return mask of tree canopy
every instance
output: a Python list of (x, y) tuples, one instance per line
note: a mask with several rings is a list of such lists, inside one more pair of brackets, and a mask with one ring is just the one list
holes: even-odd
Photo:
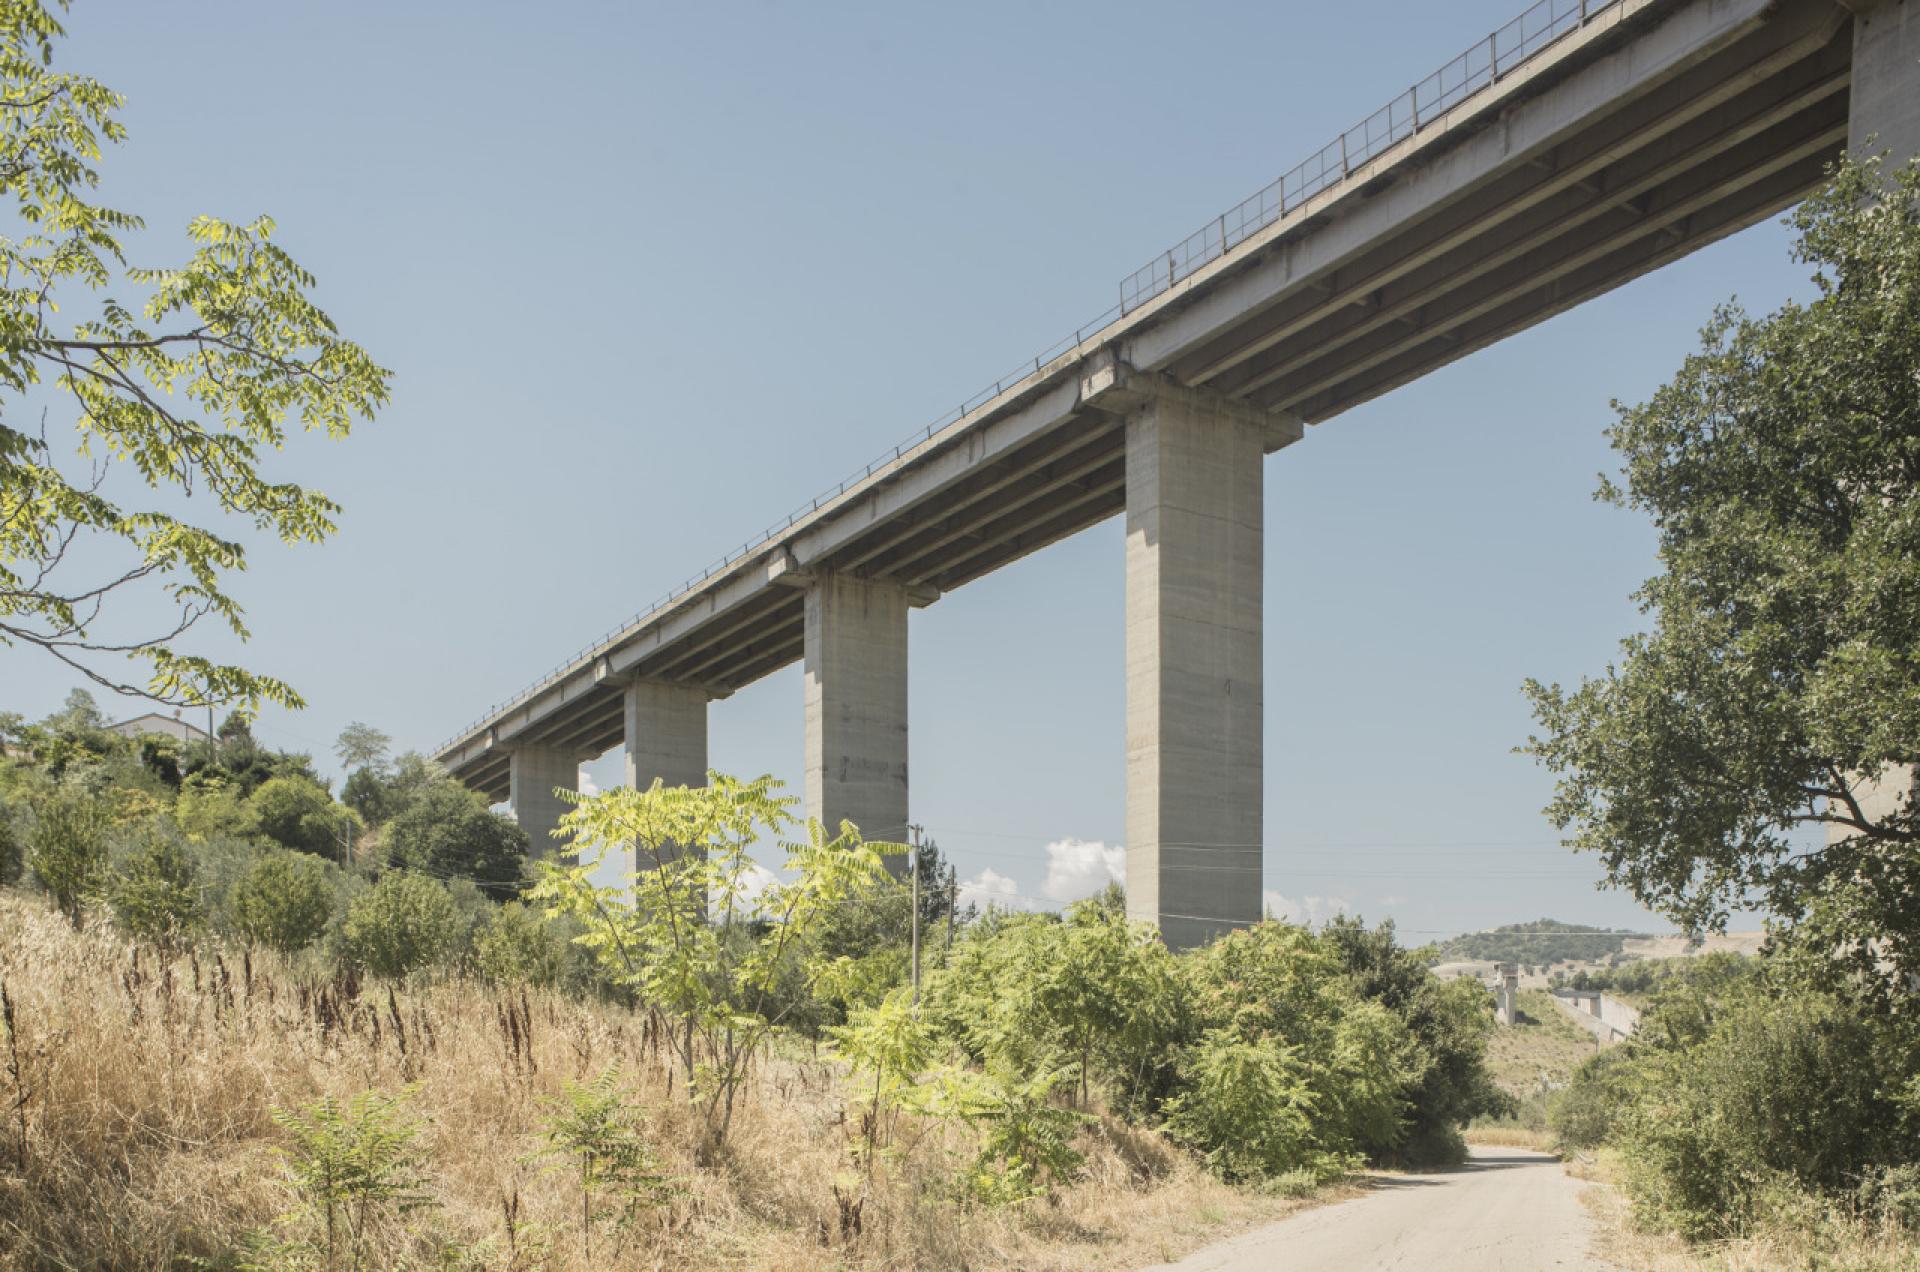
[[(286, 682), (192, 652), (179, 641), (208, 616), (244, 639), (248, 631), (226, 578), (247, 565), (245, 548), (231, 533), (181, 519), (166, 509), (184, 494), (210, 500), (219, 513), (287, 543), (320, 542), (333, 533), (338, 506), (318, 492), (262, 473), (263, 453), (283, 447), (292, 424), (338, 439), (388, 401), (390, 374), (347, 338), (309, 297), (316, 280), (273, 240), (274, 222), (263, 215), (243, 224), (202, 215), (186, 227), (191, 253), (176, 267), (131, 264), (125, 241), (145, 227), (138, 214), (94, 202), (103, 145), (122, 142), (121, 96), (92, 78), (52, 68), (61, 26), (42, 0), (0, 0), (0, 200), (12, 206), (14, 226), (0, 237), (0, 644), (37, 648), (104, 687), (172, 704), (301, 705)], [(59, 443), (42, 414), (32, 427), (20, 418), (48, 400), (73, 413), (74, 438)], [(118, 617), (123, 610), (152, 613), (158, 599), (161, 621)], [(127, 658), (146, 665), (144, 679), (115, 666)], [(144, 486), (149, 506), (121, 502)], [(62, 306), (83, 317), (57, 323)]]
[(1870, 806), (1859, 793), (1873, 782), (1905, 785), (1920, 754), (1920, 296), (1920, 166), (1883, 176), (1876, 164), (1849, 164), (1792, 214), (1797, 260), (1813, 266), (1816, 297), (1756, 319), (1730, 303), (1704, 329), (1701, 348), (1644, 404), (1617, 407), (1610, 437), (1624, 464), (1624, 485), (1605, 480), (1599, 498), (1649, 515), (1658, 533), (1661, 570), (1637, 594), (1653, 628), (1624, 641), (1618, 663), (1571, 691), (1527, 682), (1541, 730), (1527, 748), (1560, 777), (1549, 814), (1579, 848), (1599, 853), (1613, 881), (1691, 930), (1724, 927), (1730, 908), (1760, 903), (1866, 971), (1920, 971), (1920, 820), (1910, 797)]

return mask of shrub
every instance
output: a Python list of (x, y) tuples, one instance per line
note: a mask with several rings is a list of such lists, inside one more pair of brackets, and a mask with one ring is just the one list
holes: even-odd
[(983, 1128), (980, 1151), (963, 1176), (964, 1191), (974, 1200), (993, 1206), (1018, 1205), (1046, 1196), (1077, 1178), (1084, 1164), (1084, 1156), (1072, 1146), (1073, 1137), (1092, 1117), (1054, 1103), (1053, 1090), (1071, 1076), (1071, 1070), (1051, 1069), (1021, 1079), (998, 1073), (971, 1075), (959, 1082), (961, 1116)]
[(1853, 1191), (1876, 1168), (1910, 1163), (1920, 1156), (1920, 1110), (1908, 1105), (1895, 1085), (1920, 1068), (1915, 1044), (1896, 1024), (1876, 1020), (1837, 995), (1796, 987), (1745, 987), (1720, 1006), (1704, 1039), (1694, 1045), (1648, 1052), (1636, 1077), (1639, 1099), (1622, 1118), (1614, 1136), (1628, 1158), (1628, 1189), (1643, 1216), (1692, 1238), (1740, 1235), (1761, 1215), (1768, 1189), (1782, 1180), (1801, 1190), (1835, 1196)]
[(463, 876), (492, 891), (497, 898), (517, 889), (522, 884), (529, 843), (526, 832), (511, 820), (491, 812), (481, 796), (444, 777), (428, 786), (387, 824), (383, 836), (389, 865), (441, 876)]
[(21, 825), (22, 819), (4, 799), (0, 799), (0, 886), (12, 885), (19, 879), (24, 862), (24, 849)]
[(234, 924), (243, 936), (284, 953), (293, 953), (313, 943), (326, 929), (334, 909), (334, 895), (324, 864), (313, 857), (275, 849), (261, 854), (235, 887), (230, 901)]
[(1623, 1113), (1637, 1097), (1634, 1053), (1626, 1048), (1613, 1048), (1589, 1057), (1574, 1072), (1567, 1088), (1553, 1101), (1549, 1113), (1549, 1125), (1558, 1142), (1564, 1147), (1581, 1149), (1597, 1147), (1608, 1139)]
[(181, 791), (175, 803), (173, 816), (177, 826), (198, 843), (217, 838), (239, 836), (249, 832), (255, 825), (238, 790), (216, 771), (202, 771), (190, 775), (183, 780)]
[(1306, 1065), (1293, 1047), (1271, 1038), (1248, 1042), (1226, 1029), (1210, 1031), (1192, 1050), (1183, 1067), (1185, 1089), (1166, 1104), (1167, 1128), (1174, 1136), (1199, 1151), (1210, 1170), (1230, 1181), (1261, 1180), (1315, 1164), (1312, 1119), (1317, 1103), (1310, 1086)]
[(184, 846), (171, 831), (151, 827), (141, 835), (114, 872), (108, 888), (108, 901), (122, 927), (136, 938), (168, 944), (187, 938), (200, 926), (202, 915), (193, 865)]
[(431, 878), (402, 871), (391, 871), (349, 906), (342, 932), (344, 953), (353, 962), (377, 976), (399, 978), (415, 970), (447, 961), (457, 948), (460, 931), (458, 910), (447, 889)]
[(347, 826), (345, 813), (319, 784), (303, 776), (275, 776), (261, 784), (248, 801), (254, 825), (259, 832), (284, 847), (333, 859), (342, 854)]
[(77, 927), (86, 901), (99, 893), (106, 876), (109, 817), (103, 804), (83, 792), (67, 787), (42, 800), (35, 808), (35, 822), (29, 840), (29, 860), (34, 876)]

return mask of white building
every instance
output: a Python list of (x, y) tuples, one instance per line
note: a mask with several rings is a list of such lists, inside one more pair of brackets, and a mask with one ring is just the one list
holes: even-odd
[(199, 728), (183, 720), (177, 709), (172, 715), (150, 712), (110, 726), (109, 731), (131, 738), (154, 734), (167, 736), (186, 743), (205, 744), (209, 737), (205, 729)]

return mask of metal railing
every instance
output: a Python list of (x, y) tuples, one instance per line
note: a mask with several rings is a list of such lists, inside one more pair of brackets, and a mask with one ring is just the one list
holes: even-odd
[(1119, 302), (867, 464), (725, 555), (534, 682), (497, 704), (434, 750), (439, 755), (504, 710), (587, 665), (624, 635), (674, 607), (709, 580), (768, 548), (800, 522), (826, 508), (878, 472), (899, 461), (1064, 354), (1071, 353), (1143, 305), (1348, 178), (1353, 172), (1484, 90), (1596, 16), (1625, 0), (1538, 0), (1532, 6), (1265, 187), (1120, 281)]

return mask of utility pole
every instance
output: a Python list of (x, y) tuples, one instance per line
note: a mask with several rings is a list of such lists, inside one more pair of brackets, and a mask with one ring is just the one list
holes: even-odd
[(957, 871), (950, 862), (948, 872), (948, 909), (946, 919), (946, 934), (945, 951), (948, 957), (949, 963), (953, 938), (957, 905)]
[(923, 826), (911, 823), (908, 828), (912, 836), (913, 851), (910, 856), (910, 869), (912, 876), (911, 903), (911, 968), (912, 1002), (917, 1006), (920, 984), (920, 845)]

